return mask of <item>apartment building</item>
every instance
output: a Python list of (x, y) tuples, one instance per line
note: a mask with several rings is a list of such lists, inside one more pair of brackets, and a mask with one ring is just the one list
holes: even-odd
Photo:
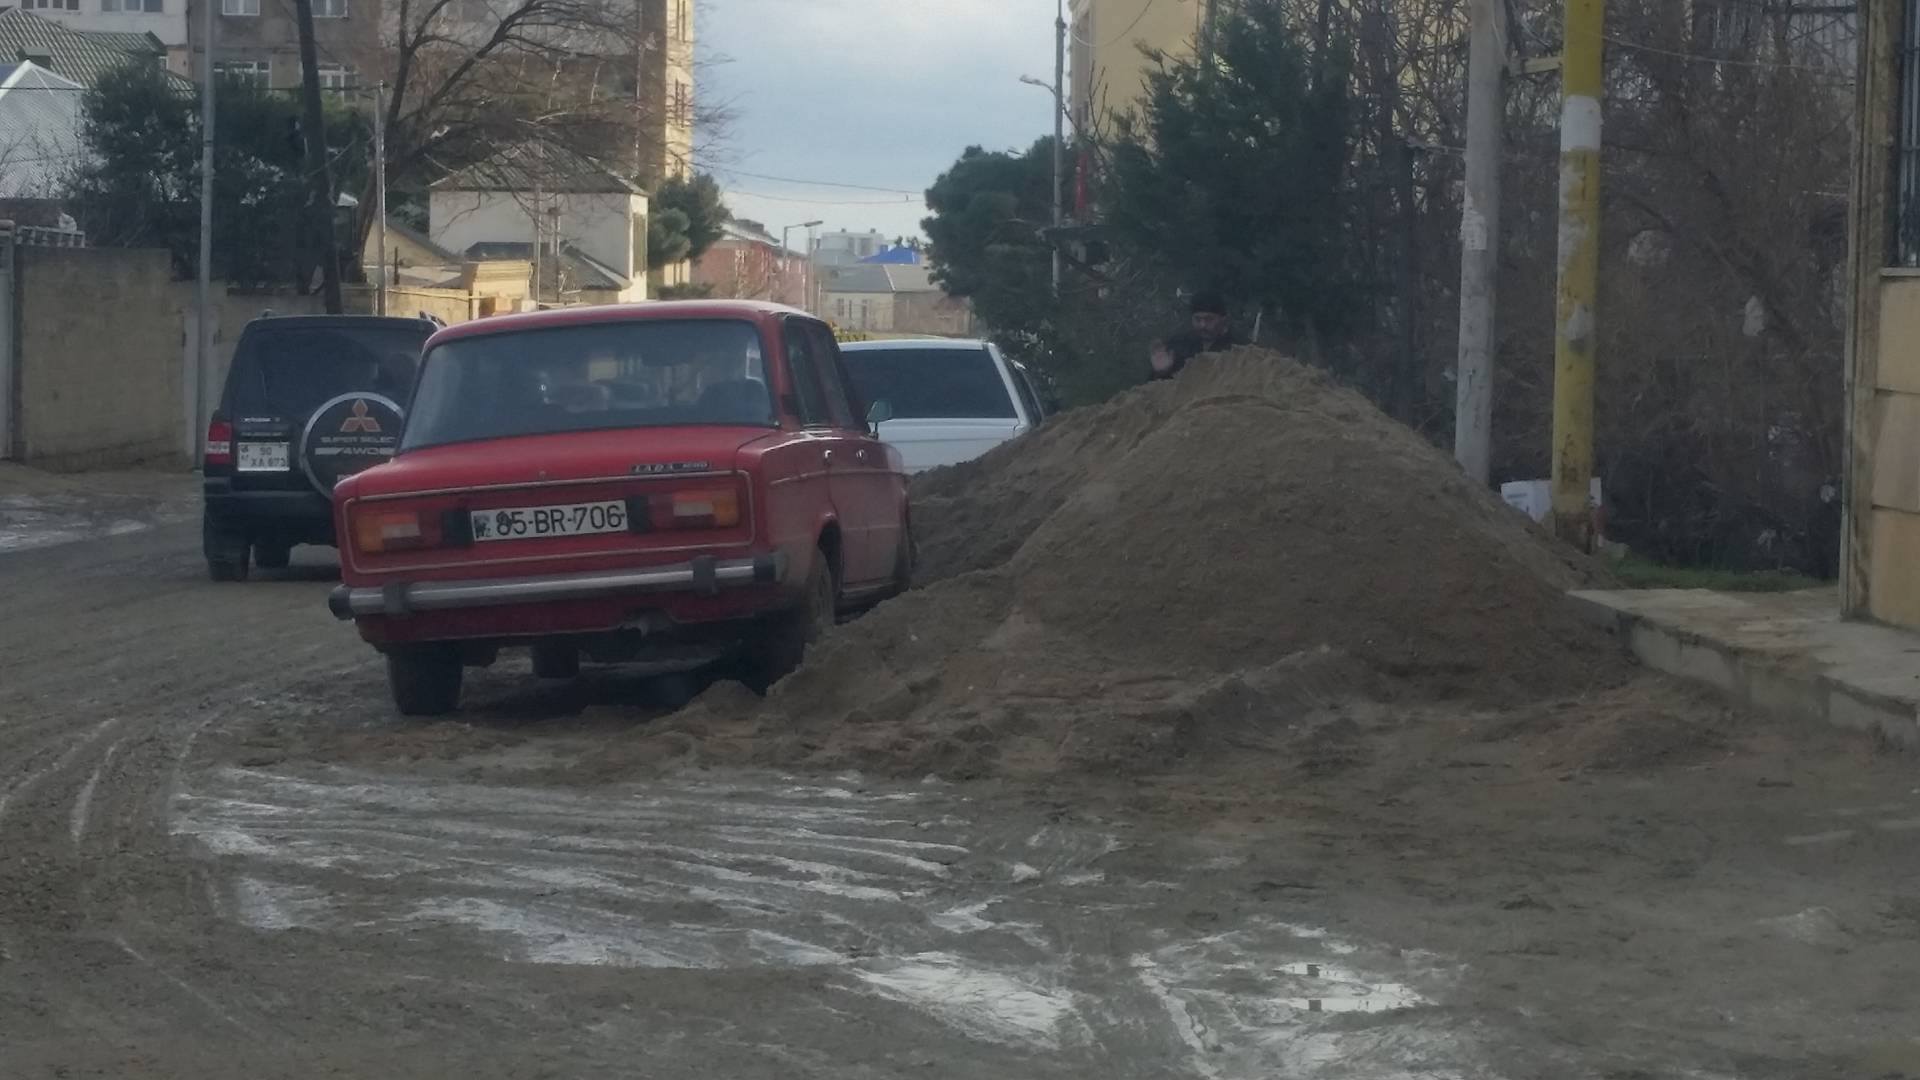
[[(294, 0), (116, 0), (120, 3), (181, 3), (186, 15), (188, 50), (195, 58), (203, 53), (201, 3), (215, 3), (214, 52), (216, 71), (229, 77), (247, 80), (265, 88), (297, 88), (303, 80)], [(341, 90), (376, 81), (382, 66), (382, 0), (312, 0), (320, 84), (324, 89)], [(82, 3), (111, 3), (115, 0), (77, 0)], [(198, 74), (198, 62), (189, 64), (192, 74)]]
[(1075, 130), (1109, 131), (1113, 115), (1131, 110), (1145, 92), (1151, 64), (1141, 50), (1143, 46), (1177, 56), (1189, 54), (1208, 8), (1217, 4), (1217, 0), (1070, 0), (1070, 112)]

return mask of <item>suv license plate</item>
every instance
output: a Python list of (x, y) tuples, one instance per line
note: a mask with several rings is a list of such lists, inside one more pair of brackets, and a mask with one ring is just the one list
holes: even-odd
[(237, 472), (284, 472), (290, 470), (289, 444), (278, 442), (252, 442), (242, 441), (237, 444), (235, 462)]
[(626, 532), (628, 527), (626, 504), (621, 501), (602, 502), (534, 507), (506, 508), (471, 512), (471, 527), (475, 542)]

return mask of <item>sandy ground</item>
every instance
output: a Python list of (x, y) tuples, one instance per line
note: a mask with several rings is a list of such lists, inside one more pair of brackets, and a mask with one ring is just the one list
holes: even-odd
[[(642, 681), (602, 673), (565, 688), (531, 684), (520, 661), (477, 677), (460, 720), (419, 725), (392, 719), (376, 657), (323, 611), (329, 558), (303, 550), (295, 570), (234, 587), (205, 581), (194, 524), (163, 522), (141, 531), (0, 553), (0, 1077), (323, 1077), (1330, 1077), (1881, 1078), (1920, 1074), (1920, 778), (1913, 761), (1843, 735), (1748, 721), (1650, 678), (1587, 700), (1502, 715), (1380, 713), (1323, 736), (1320, 756), (1267, 768), (1254, 752), (1221, 776), (952, 783), (665, 764), (609, 776), (579, 766), (658, 715)], [(1584, 724), (1598, 709), (1620, 714), (1597, 743)]]

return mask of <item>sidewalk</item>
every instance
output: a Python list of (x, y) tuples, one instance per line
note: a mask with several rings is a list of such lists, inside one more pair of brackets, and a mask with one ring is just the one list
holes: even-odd
[(1793, 719), (1816, 720), (1876, 734), (1906, 748), (1920, 748), (1920, 634), (1840, 619), (1837, 596), (1831, 588), (1787, 593), (1719, 593), (1700, 590), (1577, 591), (1571, 595), (1587, 616), (1619, 633), (1644, 664), (1712, 687), (1756, 710)]

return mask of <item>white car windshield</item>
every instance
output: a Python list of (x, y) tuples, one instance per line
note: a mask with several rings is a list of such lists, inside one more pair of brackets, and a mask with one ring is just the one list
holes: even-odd
[(684, 425), (773, 425), (775, 418), (760, 335), (751, 323), (733, 320), (630, 320), (500, 333), (452, 340), (435, 347), (426, 359), (401, 450), (456, 442), (561, 432)]

